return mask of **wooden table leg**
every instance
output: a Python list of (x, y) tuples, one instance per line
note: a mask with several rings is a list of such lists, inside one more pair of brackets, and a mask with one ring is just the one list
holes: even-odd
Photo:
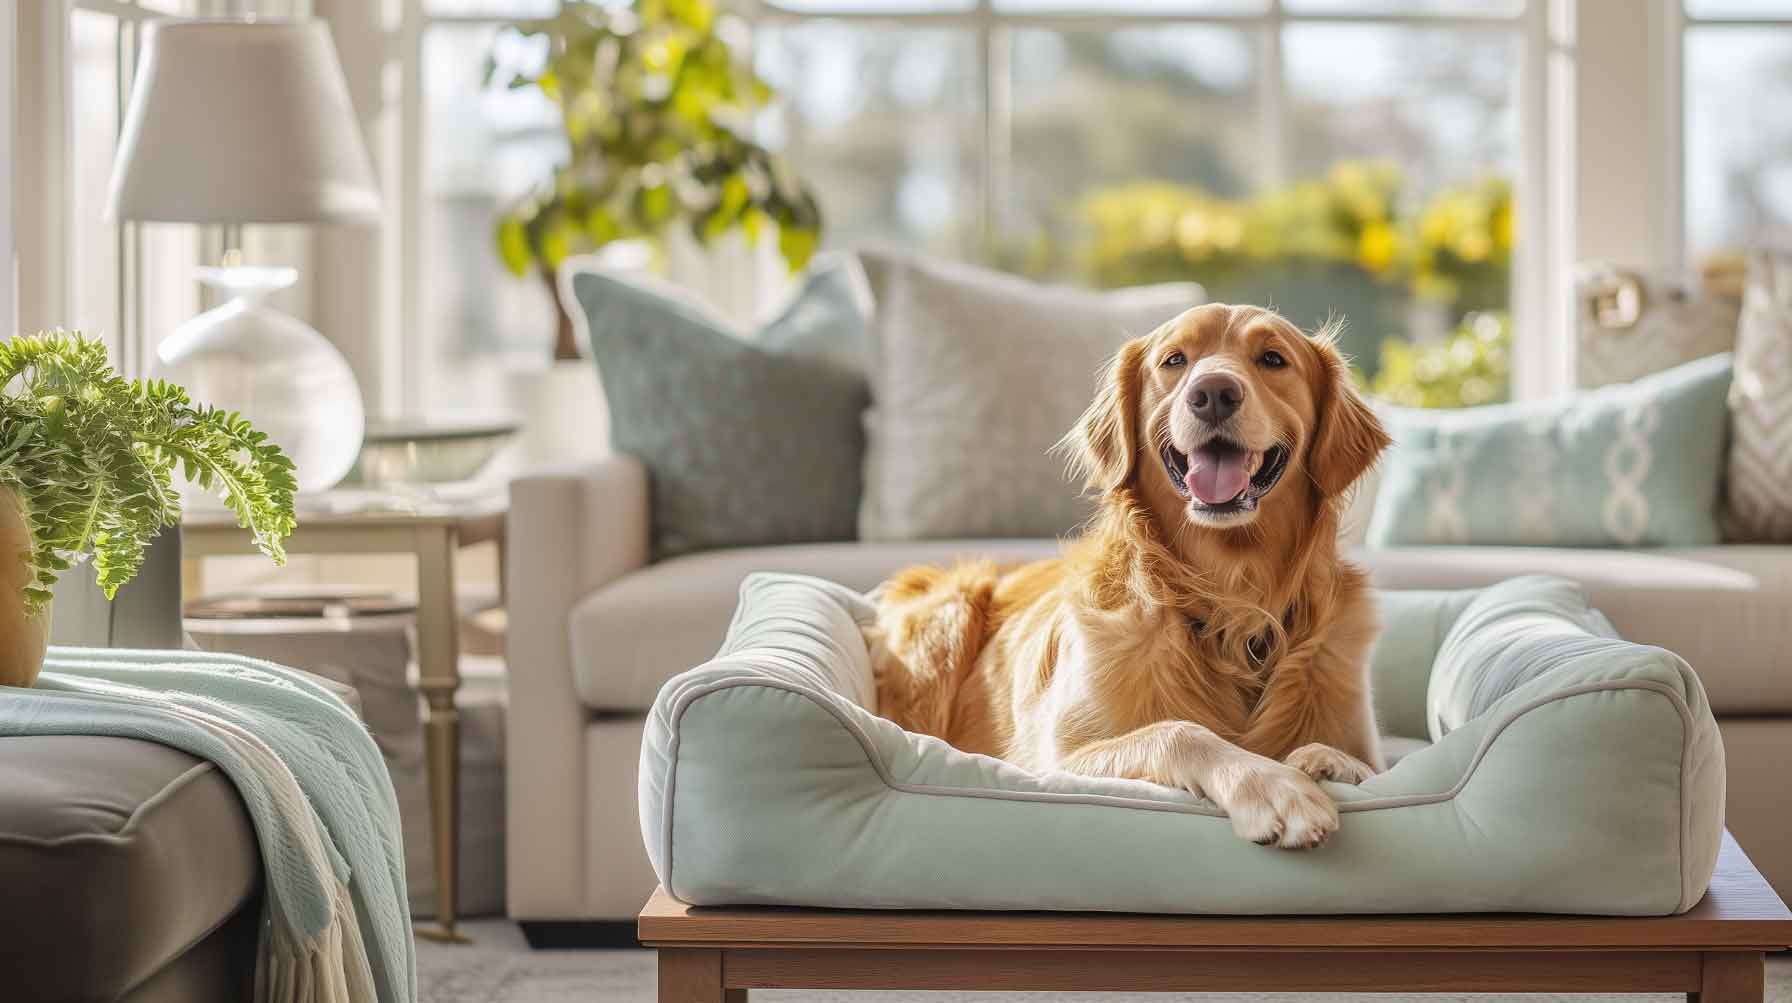
[(425, 725), (426, 759), (431, 805), (437, 927), (417, 930), (419, 935), (430, 939), (464, 943), (468, 939), (457, 932), (459, 792), (459, 721), (455, 698), (459, 686), (457, 621), (453, 561), (457, 541), (454, 532), (445, 526), (419, 530), (416, 550), (418, 597), (417, 626), (420, 685), (428, 708)]
[(1762, 1003), (1764, 996), (1764, 954), (1760, 952), (1734, 951), (1718, 952), (1709, 951), (1702, 954), (1700, 991), (1687, 994), (1689, 1003)]
[(714, 949), (661, 949), (658, 953), (658, 1003), (747, 1003), (747, 990), (724, 988), (722, 952)]

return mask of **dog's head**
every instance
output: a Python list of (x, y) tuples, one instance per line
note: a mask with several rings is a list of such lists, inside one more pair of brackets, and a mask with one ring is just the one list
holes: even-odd
[(1092, 490), (1108, 492), (1134, 486), (1161, 515), (1179, 507), (1188, 522), (1211, 529), (1247, 526), (1283, 498), (1298, 499), (1303, 507), (1339, 496), (1370, 467), (1389, 440), (1376, 417), (1352, 387), (1346, 364), (1326, 334), (1308, 337), (1281, 316), (1262, 308), (1211, 304), (1189, 310), (1151, 334), (1128, 342), (1113, 359), (1098, 395), (1066, 442)]

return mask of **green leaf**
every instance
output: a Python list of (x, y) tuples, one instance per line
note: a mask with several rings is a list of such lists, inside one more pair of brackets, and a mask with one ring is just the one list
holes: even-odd
[(508, 217), (500, 221), (496, 233), (496, 241), (501, 261), (510, 272), (520, 277), (526, 274), (533, 258), (529, 245), (527, 230), (523, 222), (515, 217)]
[[(705, 241), (736, 226), (763, 228), (765, 221), (809, 232), (788, 237), (788, 261), (806, 261), (819, 237), (821, 217), (812, 192), (787, 166), (751, 138), (752, 114), (775, 96), (751, 67), (751, 59), (729, 45), (741, 24), (715, 0), (635, 0), (625, 3), (565, 2), (553, 17), (514, 26), (513, 31), (546, 41), (546, 63), (515, 75), (514, 85), (539, 87), (560, 108), (560, 126), (570, 157), (506, 213), (494, 244), (503, 264), (516, 275), (585, 246), (598, 246), (618, 236), (656, 236), (680, 224)], [(743, 200), (731, 178), (747, 174), (748, 196)], [(749, 219), (749, 208), (764, 215)]]
[(674, 206), (673, 194), (669, 186), (662, 184), (641, 190), (638, 209), (646, 230), (657, 230), (673, 218)]
[(819, 241), (819, 231), (807, 228), (786, 226), (781, 228), (778, 241), (780, 253), (790, 270), (794, 272), (806, 266), (817, 248)]

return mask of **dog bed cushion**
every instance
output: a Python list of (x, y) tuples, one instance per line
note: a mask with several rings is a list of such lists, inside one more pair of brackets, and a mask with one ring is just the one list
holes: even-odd
[(717, 658), (668, 682), (649, 717), (642, 754), (640, 812), (648, 853), (663, 886), (684, 903), (1002, 910), (1084, 910), (1227, 914), (1505, 911), (1653, 915), (1683, 912), (1702, 897), (1714, 867), (1722, 828), (1724, 753), (1704, 693), (1685, 661), (1665, 650), (1621, 641), (1571, 582), (1537, 575), (1471, 591), (1382, 593), (1384, 631), (1373, 658), (1383, 730), (1435, 739), (1362, 785), (1326, 784), (1341, 806), (1341, 826), (1326, 846), (1309, 852), (1264, 848), (1239, 839), (1214, 804), (1152, 783), (1030, 772), (902, 729), (872, 713), (875, 689), (861, 628), (873, 615), (866, 597), (816, 578), (757, 574), (743, 583), (741, 604)]

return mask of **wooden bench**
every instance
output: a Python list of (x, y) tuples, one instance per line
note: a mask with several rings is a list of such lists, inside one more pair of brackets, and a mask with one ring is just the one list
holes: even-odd
[(1792, 946), (1792, 914), (1727, 833), (1709, 892), (1696, 908), (1675, 917), (1620, 917), (1489, 914), (1390, 916), (1217, 917), (1087, 913), (857, 911), (770, 907), (708, 908), (686, 906), (659, 889), (639, 916), (639, 940), (658, 950), (660, 1003), (743, 1003), (750, 989), (1029, 991), (1641, 993), (1684, 992), (1696, 1003), (1761, 1003), (1764, 991), (1764, 955)]

